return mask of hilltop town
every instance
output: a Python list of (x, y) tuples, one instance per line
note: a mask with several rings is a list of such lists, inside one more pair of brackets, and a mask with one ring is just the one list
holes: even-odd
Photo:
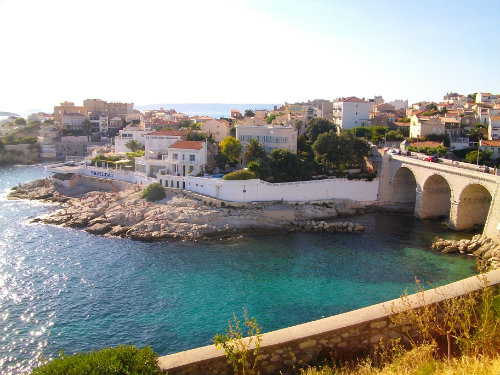
[[(123, 163), (123, 168), (154, 177), (161, 171), (176, 175), (200, 175), (235, 170), (237, 166), (248, 166), (251, 156), (244, 158), (252, 139), (256, 139), (261, 149), (269, 156), (273, 149), (288, 150), (299, 159), (306, 170), (299, 179), (342, 167), (357, 166), (359, 160), (335, 160), (331, 157), (321, 159), (321, 154), (332, 154), (331, 150), (320, 147), (316, 152), (312, 146), (319, 134), (334, 129), (338, 135), (347, 132), (374, 145), (405, 151), (422, 151), (429, 155), (444, 156), (494, 168), (498, 166), (500, 139), (500, 96), (487, 93), (464, 95), (448, 92), (440, 103), (422, 102), (409, 105), (407, 100), (384, 101), (382, 97), (368, 99), (351, 96), (329, 100), (314, 100), (304, 103), (285, 104), (271, 109), (249, 109), (243, 113), (233, 109), (226, 117), (216, 118), (201, 115), (189, 116), (172, 109), (135, 110), (133, 103), (108, 102), (98, 99), (86, 99), (81, 107), (67, 101), (55, 106), (52, 114), (33, 113), (25, 119), (10, 113), (0, 118), (0, 163), (19, 162), (35, 162), (46, 159), (79, 157), (83, 158), (100, 156), (99, 161), (115, 163), (128, 157), (136, 162)], [(260, 173), (268, 167), (260, 165)], [(185, 155), (189, 160), (175, 158)], [(284, 179), (275, 175), (274, 180)]]

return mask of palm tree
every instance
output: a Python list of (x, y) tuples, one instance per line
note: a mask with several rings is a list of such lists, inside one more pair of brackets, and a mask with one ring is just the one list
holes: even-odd
[(258, 139), (253, 138), (249, 140), (249, 144), (246, 148), (245, 152), (243, 156), (243, 161), (247, 164), (253, 161), (256, 161), (263, 158), (266, 158), (267, 156), (263, 146), (260, 143)]
[(129, 141), (125, 144), (125, 146), (132, 151), (130, 152), (135, 152), (141, 150), (142, 148), (142, 144), (137, 141), (133, 139)]

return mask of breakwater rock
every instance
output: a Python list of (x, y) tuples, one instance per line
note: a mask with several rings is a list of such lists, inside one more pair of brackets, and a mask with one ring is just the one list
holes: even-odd
[(451, 240), (438, 239), (430, 246), (435, 250), (445, 253), (456, 253), (469, 254), (475, 256), (477, 259), (480, 270), (485, 271), (497, 269), (500, 269), (500, 243), (494, 242), (491, 238), (477, 234), (471, 238), (473, 239)]
[(360, 232), (364, 231), (364, 227), (356, 223), (348, 222), (333, 222), (317, 221), (309, 220), (307, 221), (295, 221), (291, 223), (292, 225), (289, 231), (306, 232)]
[[(167, 196), (163, 200), (156, 202), (148, 202), (142, 198), (142, 187), (130, 184), (127, 188), (120, 190), (110, 185), (108, 189), (95, 190), (95, 187), (83, 184), (67, 190), (49, 180), (39, 180), (18, 187), (10, 193), (9, 199), (38, 199), (46, 201), (62, 203), (63, 207), (43, 218), (35, 219), (36, 222), (84, 229), (91, 234), (109, 236), (117, 236), (143, 241), (155, 241), (175, 239), (187, 239), (191, 240), (232, 237), (242, 234), (272, 233), (292, 231), (305, 232), (360, 232), (364, 228), (358, 224), (347, 222), (327, 222), (318, 220), (339, 216), (334, 207), (320, 207), (310, 204), (300, 206), (281, 204), (278, 211), (295, 212), (296, 221), (291, 221), (269, 209), (269, 205), (254, 203), (244, 207), (219, 206), (205, 203), (203, 200), (181, 191), (166, 189)], [(308, 219), (315, 216), (316, 220)]]

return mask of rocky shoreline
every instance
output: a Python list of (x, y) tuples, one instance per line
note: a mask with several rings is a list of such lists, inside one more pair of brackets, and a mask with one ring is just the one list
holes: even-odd
[(468, 254), (477, 258), (479, 271), (484, 272), (491, 270), (500, 269), (500, 244), (493, 241), (491, 238), (477, 234), (472, 239), (452, 240), (447, 240), (439, 238), (431, 245), (432, 248), (443, 253), (455, 253)]
[(344, 221), (334, 222), (327, 221), (343, 215), (347, 216), (359, 213), (357, 207), (346, 207), (346, 204), (330, 205), (307, 204), (301, 205), (285, 205), (287, 210), (293, 210), (295, 220), (287, 220), (266, 215), (267, 206), (263, 204), (252, 204), (246, 207), (218, 207), (179, 191), (167, 190), (167, 197), (160, 201), (152, 203), (141, 198), (142, 186), (130, 184), (127, 189), (98, 189), (87, 185), (83, 182), (68, 190), (48, 179), (34, 181), (14, 188), (7, 198), (12, 199), (27, 199), (61, 203), (61, 208), (45, 217), (33, 220), (41, 223), (84, 229), (88, 232), (97, 235), (122, 237), (143, 241), (156, 241), (176, 239), (184, 239), (193, 240), (232, 237), (243, 234), (251, 234), (285, 232), (360, 232), (365, 229), (359, 224)]

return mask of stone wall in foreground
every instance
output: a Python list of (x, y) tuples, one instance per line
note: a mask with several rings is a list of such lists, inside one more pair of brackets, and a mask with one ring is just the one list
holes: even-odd
[[(397, 338), (401, 335), (389, 319), (389, 311), (400, 304), (401, 300), (397, 299), (323, 319), (267, 333), (262, 336), (260, 359), (258, 369), (262, 375), (284, 373), (307, 364), (312, 360), (324, 356), (348, 359), (368, 353), (380, 339)], [(165, 356), (159, 358), (160, 366), (171, 374), (232, 374), (232, 369), (227, 362), (223, 350), (217, 350), (214, 345), (202, 347)], [(424, 292), (424, 300), (428, 303), (436, 303), (448, 298), (459, 296), (479, 289), (482, 284), (478, 277), (473, 277)], [(500, 285), (500, 271), (493, 271), (486, 274), (490, 285), (496, 286)], [(409, 297), (415, 307), (419, 307), (417, 295), (413, 295)]]

